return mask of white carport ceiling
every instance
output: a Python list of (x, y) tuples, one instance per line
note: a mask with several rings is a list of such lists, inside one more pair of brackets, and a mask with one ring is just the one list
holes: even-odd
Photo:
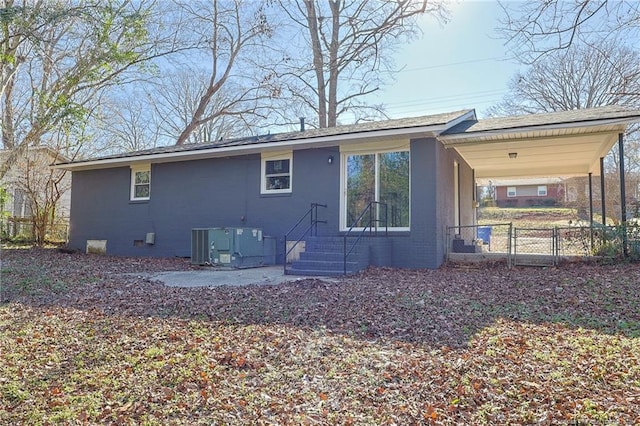
[[(457, 150), (474, 171), (477, 179), (552, 176), (567, 176), (586, 175), (591, 172), (595, 175), (600, 175), (599, 159), (607, 154), (618, 140), (618, 135), (624, 132), (628, 124), (640, 121), (640, 111), (632, 111), (619, 107), (604, 107), (584, 110), (490, 119), (463, 123), (454, 127), (439, 137), (445, 146)], [(509, 153), (517, 153), (517, 158), (510, 158)]]

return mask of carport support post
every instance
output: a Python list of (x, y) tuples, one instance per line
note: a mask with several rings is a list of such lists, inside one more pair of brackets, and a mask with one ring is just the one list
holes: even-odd
[(628, 243), (627, 239), (626, 216), (626, 201), (625, 178), (624, 148), (624, 133), (619, 133), (618, 141), (619, 157), (619, 168), (620, 190), (621, 216), (622, 233), (623, 245), (623, 251), (624, 257), (628, 257)]
[(590, 172), (588, 173), (589, 195), (589, 204), (590, 226), (590, 246), (592, 250), (594, 245), (593, 228), (593, 194), (592, 173)]
[(601, 205), (602, 225), (606, 227), (606, 208), (605, 201), (606, 197), (605, 190), (605, 186), (604, 163), (604, 159), (602, 156), (600, 159), (600, 183), (601, 201)]

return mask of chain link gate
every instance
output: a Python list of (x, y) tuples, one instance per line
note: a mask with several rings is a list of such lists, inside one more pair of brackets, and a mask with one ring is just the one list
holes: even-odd
[[(628, 223), (622, 226), (592, 227), (578, 226), (543, 228), (530, 228), (516, 227), (509, 223), (489, 224), (447, 227), (447, 260), (457, 253), (471, 254), (487, 260), (506, 259), (508, 266), (556, 266), (564, 259), (588, 259), (594, 256), (613, 259), (627, 256), (637, 260), (640, 259), (640, 223)], [(624, 252), (626, 244), (628, 253)]]
[(558, 264), (558, 232), (556, 228), (521, 228), (513, 227), (513, 263), (517, 266), (553, 266)]

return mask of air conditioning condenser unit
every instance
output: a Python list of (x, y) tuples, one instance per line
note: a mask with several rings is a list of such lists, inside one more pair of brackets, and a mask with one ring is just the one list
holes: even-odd
[(191, 246), (191, 263), (201, 265), (210, 264), (238, 268), (255, 267), (275, 263), (275, 238), (263, 236), (262, 230), (258, 228), (224, 228), (198, 228), (192, 229)]

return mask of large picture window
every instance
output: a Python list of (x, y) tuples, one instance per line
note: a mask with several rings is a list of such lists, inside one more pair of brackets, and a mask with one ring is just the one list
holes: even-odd
[[(345, 224), (347, 228), (354, 224), (358, 227), (367, 226), (369, 219), (368, 215), (359, 222), (355, 223), (361, 213), (371, 201), (376, 201), (387, 204), (387, 225), (392, 228), (403, 228), (408, 229), (410, 224), (409, 169), (409, 151), (399, 151), (397, 152), (386, 152), (346, 155), (346, 169), (345, 173), (346, 181)], [(384, 220), (384, 209), (377, 207), (373, 212), (379, 220)]]
[(150, 190), (151, 174), (150, 165), (146, 165), (142, 166), (131, 167), (131, 192), (130, 199), (133, 201), (146, 200), (150, 200)]

